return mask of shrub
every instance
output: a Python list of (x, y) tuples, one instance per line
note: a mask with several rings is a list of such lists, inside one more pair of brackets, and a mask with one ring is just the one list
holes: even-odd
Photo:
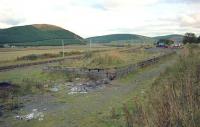
[[(79, 51), (72, 51), (68, 52), (64, 52), (65, 57), (66, 56), (75, 55), (79, 55), (83, 52)], [(61, 52), (60, 51), (59, 56), (62, 56), (63, 54), (63, 52)]]
[(17, 60), (34, 60), (41, 59), (52, 58), (59, 57), (59, 54), (56, 54), (46, 53), (44, 54), (32, 54), (20, 57), (17, 57)]
[(16, 60), (34, 60), (38, 59), (39, 55), (33, 54), (29, 55), (16, 58), (18, 59)]

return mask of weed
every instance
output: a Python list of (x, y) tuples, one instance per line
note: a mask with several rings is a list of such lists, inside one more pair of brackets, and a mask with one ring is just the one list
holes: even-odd
[(181, 55), (178, 63), (172, 67), (167, 69), (165, 73), (161, 74), (159, 78), (153, 83), (152, 87), (149, 91), (148, 95), (148, 99), (143, 104), (137, 103), (139, 102), (136, 98), (134, 103), (135, 109), (134, 107), (133, 112), (131, 115), (129, 109), (124, 106), (125, 120), (128, 127), (132, 127), (133, 123), (135, 127), (140, 126), (167, 127), (171, 126), (182, 127), (197, 127), (200, 123), (199, 124), (200, 116), (200, 104), (199, 93), (200, 89), (199, 84), (200, 84), (199, 75), (199, 70), (200, 66), (199, 64), (200, 60), (199, 53), (199, 48), (194, 48), (189, 46), (183, 50), (183, 54)]

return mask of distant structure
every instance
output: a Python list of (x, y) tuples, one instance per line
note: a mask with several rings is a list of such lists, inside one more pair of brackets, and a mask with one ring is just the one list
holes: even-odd
[(181, 48), (183, 44), (181, 42), (177, 42), (173, 40), (165, 39), (161, 39), (157, 41), (156, 46), (156, 47), (165, 48)]
[(14, 45), (5, 44), (4, 43), (3, 48), (16, 48), (16, 46)]

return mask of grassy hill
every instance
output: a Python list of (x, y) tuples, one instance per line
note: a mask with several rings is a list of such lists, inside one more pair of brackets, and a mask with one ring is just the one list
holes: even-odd
[(87, 38), (88, 42), (90, 40), (94, 43), (104, 43), (119, 42), (135, 43), (143, 43), (145, 42), (152, 43), (156, 41), (152, 38), (144, 36), (133, 34), (112, 34), (110, 35), (97, 36), (93, 37)]
[(184, 36), (182, 35), (174, 34), (169, 35), (161, 36), (153, 37), (155, 40), (164, 39), (174, 40), (176, 42), (182, 42)]
[(183, 35), (174, 34), (162, 36), (150, 37), (140, 35), (132, 34), (113, 34), (109, 35), (97, 36), (94, 37), (86, 38), (86, 40), (90, 40), (94, 43), (112, 43), (110, 42), (118, 43), (122, 42), (131, 43), (143, 43), (145, 42), (150, 43), (154, 43), (160, 39), (167, 39), (174, 40), (176, 42), (182, 42), (183, 38)]
[(63, 40), (65, 44), (84, 44), (84, 39), (74, 33), (57, 26), (45, 24), (33, 24), (35, 25), (18, 26), (0, 30), (0, 45), (4, 44), (23, 45), (60, 45), (62, 40)]
[[(7, 44), (15, 45), (28, 46), (32, 46), (51, 45), (61, 45), (62, 40), (65, 44), (85, 44), (86, 41), (81, 37), (72, 32), (69, 31), (57, 26), (46, 24), (32, 24), (34, 25), (18, 26), (5, 29), (0, 29), (0, 45)], [(181, 35), (174, 34), (170, 35), (153, 37), (154, 38), (133, 34), (112, 34), (108, 35), (98, 36), (87, 38), (86, 39), (87, 41), (91, 40), (94, 43), (145, 43), (155, 43), (157, 40), (162, 39), (169, 39), (174, 40), (179, 42), (183, 40), (183, 36)]]

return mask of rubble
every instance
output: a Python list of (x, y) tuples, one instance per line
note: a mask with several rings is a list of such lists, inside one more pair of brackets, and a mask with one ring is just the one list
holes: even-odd
[(82, 93), (87, 93), (87, 90), (84, 85), (80, 84), (76, 86), (75, 86), (70, 89), (71, 92), (67, 93), (69, 94)]
[(71, 86), (70, 92), (68, 94), (83, 93), (87, 93), (89, 91), (99, 88), (105, 87), (105, 85), (110, 83), (110, 80), (108, 79), (100, 79), (102, 80), (91, 81), (91, 80), (84, 83), (75, 84)]
[(58, 92), (59, 90), (58, 86), (54, 86), (49, 90), (53, 92)]
[(29, 121), (35, 119), (39, 119), (37, 120), (42, 121), (44, 119), (44, 115), (43, 112), (38, 112), (38, 110), (37, 109), (33, 109), (32, 112), (26, 115), (21, 115), (23, 116), (17, 115), (15, 118), (19, 120), (24, 120)]

